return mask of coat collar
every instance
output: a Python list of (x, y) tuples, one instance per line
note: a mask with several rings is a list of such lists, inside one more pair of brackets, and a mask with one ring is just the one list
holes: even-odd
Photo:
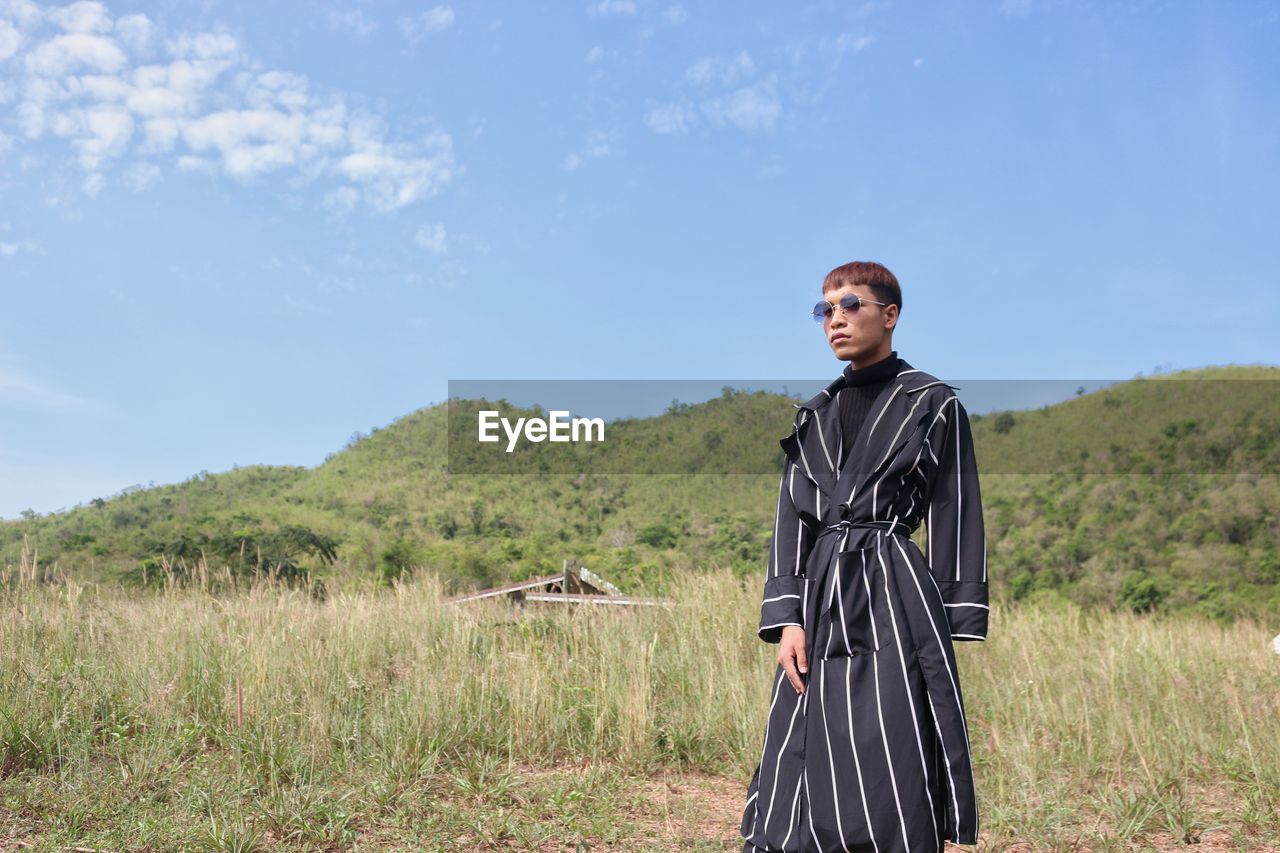
[[(884, 392), (899, 385), (904, 393), (913, 393), (935, 384), (942, 384), (955, 389), (959, 387), (948, 384), (925, 372), (912, 367), (905, 359), (899, 358), (902, 366), (896, 376), (892, 378), (880, 396), (884, 397)], [(819, 393), (803, 403), (793, 403), (794, 408), (807, 410), (811, 412), (817, 411), (836, 398), (837, 393), (847, 385), (847, 375), (843, 372)], [(878, 396), (876, 403), (878, 406), (881, 401)]]
[(900, 370), (877, 395), (862, 431), (857, 438), (859, 446), (850, 456), (844, 471), (837, 468), (840, 444), (844, 439), (838, 407), (829, 405), (847, 385), (847, 377), (843, 372), (825, 388), (804, 403), (792, 403), (797, 410), (793, 433), (779, 440), (784, 452), (830, 502), (834, 497), (849, 497), (904, 445), (914, 431), (913, 413), (920, 410), (918, 392), (937, 385), (956, 388), (902, 360)]

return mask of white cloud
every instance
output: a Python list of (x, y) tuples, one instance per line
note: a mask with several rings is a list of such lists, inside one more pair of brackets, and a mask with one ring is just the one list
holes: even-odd
[(600, 0), (587, 8), (590, 15), (597, 16), (635, 15), (637, 11), (636, 4), (630, 0)]
[(674, 25), (680, 25), (686, 22), (688, 17), (687, 12), (681, 4), (674, 4), (665, 9), (664, 16), (668, 22)]
[(55, 135), (73, 137), (72, 144), (79, 152), (79, 164), (87, 171), (98, 170), (106, 160), (117, 157), (124, 152), (133, 135), (134, 125), (133, 118), (127, 110), (113, 105), (99, 105), (84, 109), (78, 109), (60, 115), (54, 125)]
[(331, 9), (327, 11), (326, 20), (330, 30), (349, 32), (359, 38), (365, 38), (373, 34), (377, 29), (377, 23), (365, 17), (361, 9), (340, 11)]
[(16, 54), (23, 41), (22, 35), (14, 25), (8, 21), (0, 19), (0, 63)]
[[(25, 240), (16, 242), (6, 242), (0, 241), (0, 257), (12, 257), (20, 252), (33, 250), (35, 247), (34, 241)], [(0, 374), (0, 383), (4, 377)]]
[(185, 123), (182, 129), (183, 138), (193, 151), (203, 154), (216, 154), (226, 172), (234, 177), (245, 179), (284, 167), (300, 166), (322, 155), (326, 149), (333, 148), (343, 132), (341, 126), (329, 124), (305, 113), (260, 108), (222, 110)]
[(153, 41), (154, 33), (154, 28), (147, 16), (139, 13), (122, 16), (115, 21), (115, 31), (118, 37), (130, 51), (136, 54), (145, 53), (150, 47)]
[(204, 32), (206, 33), (183, 33), (168, 41), (167, 49), (175, 59), (194, 59), (199, 60), (228, 59), (234, 57), (238, 51), (238, 45), (234, 38), (224, 33)]
[(447, 235), (444, 225), (440, 223), (429, 223), (421, 226), (417, 231), (414, 238), (417, 245), (433, 254), (442, 255), (447, 253), (448, 249)]
[(1004, 14), (1016, 16), (1026, 16), (1031, 12), (1032, 0), (1003, 0), (1001, 10)]
[(700, 60), (686, 70), (685, 79), (698, 86), (705, 87), (717, 84), (725, 86), (733, 85), (753, 72), (755, 67), (747, 51), (741, 51), (734, 57), (728, 60), (715, 57), (710, 57)]
[[(0, 100), (15, 102), (4, 111), (29, 141), (49, 137), (65, 140), (85, 174), (81, 188), (90, 195), (103, 188), (118, 163), (123, 185), (138, 192), (161, 179), (165, 160), (182, 172), (220, 173), (245, 182), (280, 173), (292, 174), (294, 187), (323, 181), (326, 202), (347, 208), (361, 202), (379, 211), (390, 211), (434, 195), (456, 175), (451, 136), (439, 130), (413, 140), (397, 140), (379, 117), (352, 110), (342, 92), (315, 92), (307, 76), (267, 67), (245, 54), (232, 36), (217, 31), (160, 33), (145, 15), (131, 14), (113, 20), (102, 3), (83, 2), (60, 8), (46, 19), (28, 14), (22, 0), (0, 0), (0, 9), (23, 26), (0, 32), (23, 73), (0, 85)], [(451, 6), (435, 6), (414, 20), (420, 31), (443, 29), (454, 21)], [(2, 130), (6, 117), (0, 117), (0, 144), (12, 144)]]
[(207, 174), (215, 174), (217, 167), (216, 162), (208, 158), (189, 155), (183, 155), (178, 157), (176, 163), (179, 170), (185, 172), (199, 172)]
[(141, 192), (156, 183), (161, 178), (161, 170), (153, 164), (144, 162), (138, 162), (126, 169), (122, 176), (125, 186), (134, 192)]
[(570, 153), (562, 162), (562, 167), (567, 171), (576, 171), (587, 159), (599, 159), (609, 156), (613, 151), (619, 135), (615, 132), (597, 132), (591, 134), (582, 150)]
[(590, 64), (598, 63), (604, 57), (604, 51), (602, 47), (598, 46), (593, 46), (587, 53), (585, 57), (586, 62)]
[(100, 2), (75, 2), (66, 6), (49, 8), (46, 13), (48, 18), (66, 31), (76, 33), (96, 33), (111, 32), (113, 24), (104, 7)]
[(340, 211), (349, 211), (358, 206), (361, 197), (359, 191), (353, 187), (345, 186), (328, 192), (324, 199), (326, 205)]
[(866, 35), (859, 35), (852, 33), (844, 33), (837, 37), (835, 44), (837, 52), (841, 54), (851, 51), (857, 53), (863, 50), (874, 42), (874, 37)]
[(671, 103), (656, 106), (649, 109), (645, 116), (646, 125), (654, 132), (662, 134), (684, 133), (690, 125), (696, 121), (697, 113), (689, 104), (679, 103)]
[(612, 141), (616, 136), (616, 134), (597, 133), (593, 134), (584, 152), (587, 157), (598, 158), (608, 156), (612, 149)]
[(29, 73), (48, 76), (64, 75), (72, 69), (111, 73), (119, 70), (127, 63), (127, 58), (119, 43), (107, 37), (81, 32), (73, 32), (61, 35), (41, 44), (26, 56), (26, 68)]
[(447, 134), (436, 132), (426, 139), (420, 147), (390, 146), (378, 140), (367, 140), (352, 153), (338, 161), (338, 170), (361, 189), (365, 201), (380, 211), (388, 212), (436, 194), (441, 186), (453, 177), (452, 139)]
[(922, 66), (925, 61), (924, 57), (916, 57), (913, 61), (913, 67), (918, 68)]
[(781, 112), (776, 73), (748, 82), (757, 69), (747, 51), (741, 51), (733, 57), (705, 57), (687, 68), (683, 77), (685, 85), (693, 89), (691, 96), (649, 106), (643, 119), (651, 131), (661, 134), (684, 133), (697, 123), (700, 116), (716, 127), (731, 126), (747, 132), (773, 131)]
[(727, 123), (749, 132), (773, 129), (781, 111), (775, 78), (771, 77), (766, 80), (740, 88), (724, 96), (707, 101), (702, 104), (702, 112), (716, 125)]
[(42, 20), (43, 14), (39, 7), (31, 0), (0, 0), (0, 14), (14, 22), (23, 26), (34, 25)]
[(397, 24), (403, 36), (411, 42), (417, 42), (430, 33), (443, 31), (451, 27), (455, 19), (455, 13), (452, 7), (448, 5), (437, 5), (414, 16), (406, 16), (398, 19)]
[(103, 405), (96, 400), (60, 391), (14, 367), (0, 364), (0, 409), (37, 411), (55, 414), (94, 414), (103, 411)]

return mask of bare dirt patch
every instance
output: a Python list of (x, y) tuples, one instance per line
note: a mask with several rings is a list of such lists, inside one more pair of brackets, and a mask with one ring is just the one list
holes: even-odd
[(664, 849), (740, 849), (742, 841), (738, 831), (745, 799), (746, 783), (737, 779), (698, 774), (665, 773), (638, 784), (640, 796), (632, 817), (639, 829), (637, 836)]

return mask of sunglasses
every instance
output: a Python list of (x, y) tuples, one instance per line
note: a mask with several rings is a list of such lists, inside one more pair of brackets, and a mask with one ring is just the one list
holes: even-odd
[[(863, 298), (856, 294), (848, 294), (840, 299), (838, 306), (843, 312), (849, 313), (856, 312), (864, 302), (884, 306), (888, 304)], [(815, 321), (822, 322), (831, 317), (837, 305), (823, 301), (818, 301), (812, 310), (812, 316)]]

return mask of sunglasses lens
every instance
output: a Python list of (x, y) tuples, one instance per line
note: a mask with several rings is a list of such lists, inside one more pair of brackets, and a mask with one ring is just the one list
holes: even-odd
[(817, 302), (812, 310), (813, 319), (818, 322), (822, 322), (830, 315), (832, 310), (830, 304), (825, 302)]
[(861, 298), (856, 294), (849, 294), (842, 298), (840, 302), (841, 306), (844, 310), (852, 312), (858, 310), (861, 304)]

